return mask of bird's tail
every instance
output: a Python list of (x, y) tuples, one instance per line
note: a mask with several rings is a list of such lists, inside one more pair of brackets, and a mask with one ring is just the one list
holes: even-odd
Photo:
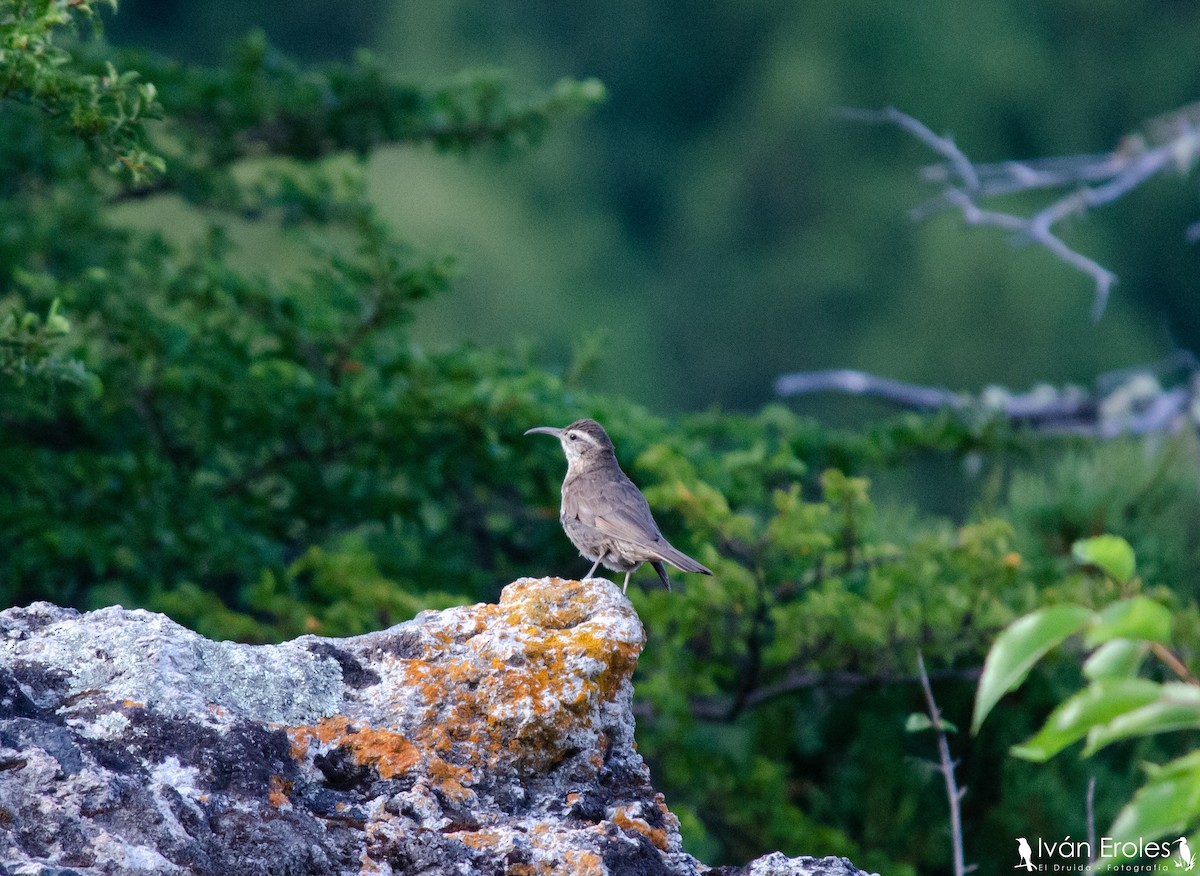
[[(661, 560), (669, 563), (682, 571), (710, 575), (714, 574), (710, 570), (695, 560), (668, 544), (663, 546), (659, 551)], [(665, 573), (660, 572), (661, 575), (665, 578)]]

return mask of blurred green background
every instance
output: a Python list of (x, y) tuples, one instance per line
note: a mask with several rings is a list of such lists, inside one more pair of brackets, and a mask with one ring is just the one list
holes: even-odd
[(467, 67), (500, 67), (524, 83), (595, 75), (606, 85), (610, 99), (581, 123), (557, 132), (534, 158), (496, 173), (486, 157), (448, 162), (422, 150), (384, 149), (370, 160), (369, 193), (404, 237), (458, 255), (461, 271), (453, 293), (423, 308), (413, 331), (432, 350), (470, 340), (489, 345), (528, 344), (539, 362), (562, 367), (582, 348), (597, 354), (586, 383), (673, 413), (719, 406), (749, 411), (769, 399), (774, 376), (794, 370), (852, 366), (901, 379), (976, 391), (991, 382), (1021, 389), (1037, 381), (1088, 383), (1098, 372), (1150, 360), (1197, 341), (1196, 282), (1200, 251), (1182, 236), (1200, 211), (1195, 184), (1166, 179), (1066, 227), (1065, 238), (1122, 278), (1103, 320), (1090, 321), (1091, 283), (1038, 249), (1017, 247), (1000, 231), (966, 232), (949, 213), (915, 225), (906, 212), (934, 193), (917, 174), (934, 156), (900, 131), (845, 121), (838, 108), (896, 106), (955, 138), (968, 155), (980, 161), (1104, 151), (1147, 118), (1176, 108), (1200, 94), (1200, 67), (1191, 61), (1200, 42), (1200, 10), (1189, 3), (936, 1), (916, 3), (718, 2), (495, 4), (470, 0), (354, 4), (247, 2), (234, 5), (124, 1), (108, 32), (112, 39), (211, 63), (224, 59), (230, 40), (257, 26), (290, 55), (311, 59), (347, 58), (355, 46), (369, 46), (395, 72), (424, 82), (450, 77)]
[[(1158, 178), (1120, 202), (1063, 225), (1065, 239), (1120, 275), (1104, 317), (1092, 322), (1092, 283), (1043, 252), (943, 215), (916, 225), (907, 213), (932, 194), (918, 172), (934, 156), (900, 131), (846, 121), (839, 108), (894, 106), (948, 133), (977, 161), (1105, 151), (1144, 122), (1200, 95), (1200, 7), (1181, 2), (643, 3), (505, 5), (470, 2), (214, 4), (128, 1), (106, 18), (109, 46), (67, 42), (66, 84), (113, 57), (158, 86), (164, 118), (146, 127), (147, 148), (166, 155), (166, 175), (135, 181), (106, 171), (113, 132), (54, 104), (60, 92), (15, 91), (0, 108), (0, 602), (147, 606), (214, 637), (266, 642), (302, 634), (355, 635), (442, 605), (492, 599), (516, 576), (586, 571), (555, 522), (563, 461), (553, 443), (521, 438), (528, 426), (600, 418), (672, 541), (716, 571), (667, 593), (635, 584), (629, 591), (651, 637), (635, 678), (639, 744), (693, 851), (709, 864), (740, 863), (767, 851), (841, 855), (890, 876), (950, 872), (944, 801), (929, 736), (903, 732), (908, 713), (924, 708), (912, 669), (921, 651), (947, 718), (966, 727), (979, 668), (996, 633), (1020, 614), (1057, 601), (1099, 606), (1119, 595), (1114, 581), (1070, 558), (1075, 539), (1113, 531), (1137, 550), (1138, 576), (1128, 586), (1171, 609), (1179, 658), (1196, 669), (1200, 644), (1200, 449), (1193, 433), (1106, 442), (1035, 434), (986, 417), (898, 414), (879, 404), (831, 396), (773, 405), (771, 383), (784, 371), (847, 367), (958, 390), (1073, 382), (1198, 346), (1197, 249), (1183, 235), (1200, 214), (1195, 175)], [(1141, 766), (1194, 748), (1194, 731), (1035, 766), (1008, 755), (1080, 681), (1075, 651), (1046, 660), (974, 737), (957, 736), (968, 856), (987, 874), (1012, 871), (1014, 836), (1084, 835), (1083, 790), (1097, 776), (1096, 820), (1107, 825), (1142, 782)], [(467, 136), (445, 135), (447, 119), (464, 121)]]

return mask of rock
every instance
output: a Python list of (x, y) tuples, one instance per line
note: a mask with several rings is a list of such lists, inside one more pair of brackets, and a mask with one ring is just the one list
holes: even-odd
[(158, 614), (115, 607), (84, 614), (43, 603), (0, 612), (0, 873), (9, 874), (542, 874), (840, 874), (860, 874), (847, 860), (768, 856), (743, 868), (711, 870), (683, 851), (677, 823), (635, 749), (631, 677), (645, 639), (640, 620), (621, 592), (608, 581), (520, 580), (506, 587), (499, 602), (425, 613), (385, 631), (339, 640), (308, 636), (272, 647), (212, 642)]

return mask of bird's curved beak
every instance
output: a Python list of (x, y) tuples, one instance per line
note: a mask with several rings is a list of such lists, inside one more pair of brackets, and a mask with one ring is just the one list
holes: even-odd
[(530, 428), (524, 433), (525, 435), (536, 434), (546, 434), (551, 435), (557, 438), (562, 436), (563, 429), (554, 427), (544, 426)]

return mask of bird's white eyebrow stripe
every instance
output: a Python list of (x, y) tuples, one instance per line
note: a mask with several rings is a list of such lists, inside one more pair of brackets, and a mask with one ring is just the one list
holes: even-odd
[(586, 432), (581, 430), (570, 430), (575, 434), (586, 440), (594, 446), (599, 446), (598, 440)]

